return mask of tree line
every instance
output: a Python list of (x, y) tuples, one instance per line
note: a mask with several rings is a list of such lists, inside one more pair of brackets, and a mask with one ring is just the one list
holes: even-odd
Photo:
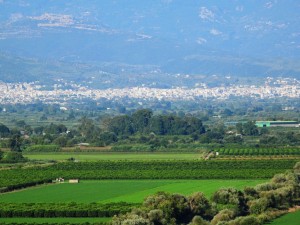
[(152, 110), (148, 109), (143, 109), (135, 111), (131, 114), (106, 117), (96, 120), (86, 117), (80, 118), (75, 126), (69, 127), (63, 124), (59, 124), (51, 123), (47, 125), (39, 126), (33, 128), (24, 121), (17, 121), (18, 128), (8, 128), (5, 124), (0, 124), (0, 147), (11, 149), (13, 153), (6, 154), (0, 153), (0, 162), (3, 162), (4, 157), (7, 162), (20, 161), (24, 161), (19, 152), (28, 149), (28, 151), (37, 151), (37, 148), (31, 148), (33, 145), (40, 146), (40, 151), (49, 151), (52, 147), (56, 151), (61, 147), (73, 147), (81, 143), (87, 143), (92, 146), (104, 146), (113, 145), (112, 150), (121, 151), (134, 151), (166, 151), (170, 150), (177, 151), (181, 149), (189, 149), (193, 151), (199, 147), (209, 145), (228, 146), (232, 144), (241, 145), (248, 145), (247, 147), (275, 146), (293, 145), (295, 146), (300, 144), (300, 134), (296, 131), (271, 131), (267, 128), (257, 128), (254, 121), (249, 121), (245, 123), (239, 123), (234, 127), (227, 127), (222, 123), (209, 124), (204, 126), (201, 120), (197, 116), (187, 115), (179, 116), (175, 114), (154, 114)]

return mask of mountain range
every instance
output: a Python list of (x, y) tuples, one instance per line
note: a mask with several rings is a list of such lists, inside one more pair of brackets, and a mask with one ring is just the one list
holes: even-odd
[[(140, 68), (139, 72), (144, 73), (148, 71), (150, 67), (160, 71), (164, 74), (185, 74), (210, 76), (215, 75), (244, 77), (289, 76), (300, 78), (300, 68), (299, 64), (300, 54), (300, 2), (293, 0), (205, 0), (201, 1), (193, 0), (100, 0), (72, 0), (0, 0), (0, 80), (7, 81), (22, 79), (27, 76), (33, 79), (48, 79), (42, 75), (48, 73), (44, 69), (56, 67), (56, 72), (66, 73), (65, 68), (56, 66), (65, 63), (90, 65), (87, 70), (81, 68), (80, 73), (96, 73), (100, 69), (105, 71), (105, 65), (109, 64), (120, 75), (125, 65), (136, 68)], [(44, 73), (32, 68), (32, 59)], [(8, 69), (9, 65), (14, 65), (14, 69)]]

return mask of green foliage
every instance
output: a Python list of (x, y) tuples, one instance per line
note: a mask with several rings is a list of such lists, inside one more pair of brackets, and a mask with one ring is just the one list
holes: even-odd
[(0, 136), (1, 138), (5, 137), (9, 137), (8, 136), (10, 133), (10, 129), (6, 126), (4, 124), (0, 123)]
[(2, 160), (2, 162), (7, 163), (14, 163), (23, 162), (27, 161), (27, 159), (23, 157), (22, 153), (20, 152), (10, 151), (12, 152), (8, 152)]
[(188, 201), (190, 208), (191, 212), (195, 215), (200, 215), (204, 218), (211, 219), (213, 213), (212, 212), (212, 207), (209, 201), (204, 195), (203, 193), (199, 192), (197, 192), (188, 197)]
[(229, 225), (262, 225), (261, 221), (259, 221), (259, 219), (252, 215), (248, 216), (242, 217), (239, 217), (232, 221), (227, 224)]
[(224, 221), (226, 222), (231, 220), (235, 218), (235, 212), (232, 210), (226, 209), (222, 209), (224, 210), (219, 211), (213, 218), (211, 221), (211, 225), (216, 225), (220, 223), (220, 222), (224, 222)]
[(257, 126), (256, 127), (255, 122), (251, 121), (247, 121), (249, 122), (242, 124), (242, 134), (248, 135), (250, 136), (254, 136), (259, 134), (259, 132)]
[(127, 203), (124, 202), (103, 204), (95, 203), (86, 204), (82, 203), (68, 202), (70, 203), (17, 203), (19, 204), (11, 203), (1, 203), (0, 210), (0, 217), (39, 217), (37, 218), (46, 217), (107, 217), (111, 217), (117, 214), (121, 213), (125, 213), (129, 211), (133, 208), (137, 206), (137, 204)]
[(4, 152), (0, 150), (0, 161), (1, 161), (4, 155)]
[(78, 130), (81, 135), (81, 136), (85, 138), (85, 140), (93, 142), (94, 141), (97, 139), (97, 136), (100, 132), (100, 128), (96, 126), (93, 120), (86, 117), (82, 117), (79, 121)]
[(67, 135), (62, 135), (53, 140), (53, 144), (57, 145), (61, 147), (65, 147), (67, 146), (68, 140), (66, 136)]
[(10, 151), (20, 152), (21, 150), (22, 140), (19, 134), (17, 134), (13, 135), (9, 140), (9, 144), (8, 142), (9, 148), (12, 150)]
[(249, 155), (254, 156), (268, 155), (272, 156), (277, 155), (300, 155), (300, 148), (298, 147), (261, 147), (257, 148), (249, 147), (233, 147), (231, 148), (225, 148), (215, 149), (215, 151), (218, 151), (220, 155), (234, 155), (245, 156)]
[(190, 225), (207, 225), (211, 224), (209, 222), (204, 220), (201, 216), (196, 216), (192, 219), (191, 223), (187, 224)]
[(177, 116), (171, 115), (163, 115), (153, 116), (152, 110), (145, 109), (134, 112), (131, 117), (127, 115), (114, 117), (107, 121), (107, 126), (109, 131), (113, 132), (117, 135), (131, 135), (137, 133), (143, 133), (148, 134), (153, 133), (157, 135), (187, 135), (195, 133), (198, 134), (206, 133), (201, 121), (195, 117), (186, 117), (182, 118)]
[[(148, 208), (146, 209), (150, 211), (153, 210), (159, 210), (164, 213), (158, 218), (164, 218), (164, 223), (163, 221), (159, 221), (159, 222), (164, 224), (168, 224), (172, 223), (172, 221), (176, 220), (176, 224), (184, 222), (189, 221), (187, 214), (189, 214), (189, 207), (187, 199), (185, 196), (178, 194), (171, 194), (163, 192), (158, 192), (157, 194), (150, 196), (148, 196), (145, 200), (143, 204), (143, 207)], [(158, 220), (157, 216), (154, 220)]]
[(47, 134), (58, 134), (65, 133), (67, 131), (67, 127), (66, 126), (62, 124), (57, 124), (59, 125), (55, 124), (51, 123), (51, 124), (44, 128), (44, 132)]
[(117, 142), (118, 139), (116, 135), (114, 134), (116, 133), (110, 132), (104, 132), (102, 133), (101, 133), (99, 137), (99, 141), (102, 142), (104, 146), (110, 145), (111, 144), (115, 142)]
[(61, 148), (57, 145), (30, 145), (32, 146), (28, 146), (24, 151), (25, 152), (57, 152), (61, 151)]
[(44, 218), (34, 218), (30, 217), (26, 218), (27, 217), (19, 218), (0, 218), (0, 223), (3, 225), (17, 225), (15, 224), (24, 225), (58, 225), (56, 224), (63, 225), (83, 225), (81, 224), (88, 225), (109, 225), (110, 223), (110, 218), (101, 218), (97, 217), (95, 218), (89, 217), (81, 218), (77, 217), (73, 218), (69, 217), (70, 218), (64, 217)]
[(220, 204), (222, 208), (227, 207), (231, 208), (236, 211), (235, 212), (236, 215), (245, 215), (248, 209), (248, 206), (247, 206), (245, 197), (243, 192), (234, 188), (222, 188), (213, 194), (212, 199), (215, 203)]
[(249, 202), (250, 207), (249, 210), (251, 214), (255, 214), (257, 215), (261, 214), (266, 211), (269, 206), (269, 200), (266, 198), (260, 198)]
[(297, 162), (294, 167), (293, 170), (294, 168), (295, 173), (300, 174), (300, 162)]

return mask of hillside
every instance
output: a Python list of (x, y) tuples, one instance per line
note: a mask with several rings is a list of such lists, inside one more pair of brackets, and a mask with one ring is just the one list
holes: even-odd
[[(259, 1), (195, 1), (164, 0), (144, 1), (133, 0), (127, 1), (85, 1), (79, 0), (71, 1), (63, 0), (59, 1), (33, 0), (15, 1), (1, 0), (0, 5), (0, 53), (6, 57), (13, 56), (25, 58), (25, 63), (1, 57), (0, 62), (3, 69), (0, 75), (1, 80), (26, 80), (45, 79), (49, 77), (48, 71), (58, 71), (61, 75), (73, 73), (73, 65), (70, 69), (60, 65), (49, 63), (53, 61), (89, 64), (88, 69), (76, 68), (77, 74), (90, 72), (91, 65), (110, 65), (108, 72), (119, 75), (130, 66), (130, 72), (141, 72), (149, 74), (149, 67), (159, 69), (164, 73), (185, 73), (201, 75), (244, 76), (300, 76), (299, 59), (299, 5), (296, 1)], [(36, 62), (28, 61), (28, 58), (37, 59), (47, 63), (41, 66), (45, 73), (36, 73), (30, 69), (36, 67)], [(21, 75), (25, 70), (32, 72)], [(10, 60), (7, 65), (5, 60)], [(110, 71), (114, 68), (118, 71)]]

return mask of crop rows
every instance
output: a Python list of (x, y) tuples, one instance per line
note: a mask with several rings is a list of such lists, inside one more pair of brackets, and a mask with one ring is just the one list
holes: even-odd
[(90, 162), (78, 162), (60, 163), (46, 167), (39, 167), (19, 169), (2, 170), (0, 174), (0, 192), (4, 192), (35, 185), (43, 183), (48, 183), (58, 177), (62, 177), (66, 179), (70, 179), (75, 178), (87, 180), (114, 179), (258, 179), (271, 178), (275, 173), (280, 173), (292, 168), (297, 160), (255, 160), (237, 161), (233, 160), (225, 161), (210, 161), (172, 160), (170, 161), (112, 161)]
[(222, 148), (218, 150), (215, 151), (219, 153), (219, 155), (239, 155), (244, 156), (251, 155), (255, 156), (266, 155), (300, 155), (300, 148)]
[(125, 202), (104, 204), (92, 203), (88, 204), (78, 203), (71, 202), (72, 203), (17, 203), (19, 204), (11, 203), (1, 203), (0, 208), (0, 218), (15, 217), (26, 217), (41, 218), (45, 217), (49, 218), (56, 217), (111, 217), (117, 214), (124, 213), (139, 205), (132, 203), (123, 203)]

